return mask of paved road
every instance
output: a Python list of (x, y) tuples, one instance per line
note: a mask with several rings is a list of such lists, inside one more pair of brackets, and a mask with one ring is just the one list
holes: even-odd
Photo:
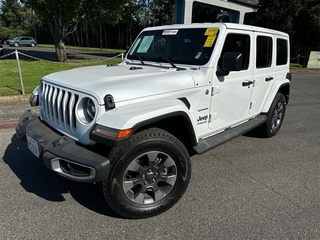
[[(29, 56), (47, 60), (55, 61), (56, 57), (55, 49), (53, 48), (47, 48), (37, 47), (37, 46), (33, 48), (31, 47), (25, 47), (21, 46), (16, 48), (17, 47), (11, 47), (5, 44), (4, 49), (4, 55), (6, 55), (12, 53), (16, 50), (21, 53), (26, 54), (27, 56), (20, 54), (19, 53), (19, 58), (22, 59), (30, 59), (30, 57)], [(68, 59), (79, 58), (94, 58), (92, 59), (101, 58), (108, 58), (113, 57), (118, 54), (116, 54), (103, 52), (92, 51), (88, 51), (72, 50), (68, 49), (66, 50)], [(15, 54), (9, 56), (5, 59), (15, 59)]]
[(192, 177), (188, 190), (178, 204), (163, 214), (149, 219), (139, 220), (127, 220), (116, 217), (106, 204), (100, 191), (99, 185), (79, 184), (57, 176), (45, 168), (16, 138), (13, 130), (1, 130), (0, 155), (2, 159), (0, 163), (0, 223), (0, 235), (2, 239), (229, 239), (320, 239), (320, 126), (320, 76), (313, 74), (294, 74), (291, 91), (291, 97), (283, 126), (278, 135), (270, 139), (261, 139), (248, 136), (242, 136), (203, 155), (192, 157)]

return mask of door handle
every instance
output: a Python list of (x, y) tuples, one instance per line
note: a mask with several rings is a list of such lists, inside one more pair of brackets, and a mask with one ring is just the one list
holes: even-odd
[(242, 82), (242, 86), (249, 86), (254, 83), (252, 82), (254, 81), (244, 81), (246, 82)]
[(268, 77), (264, 80), (268, 82), (269, 81), (273, 80), (273, 77)]

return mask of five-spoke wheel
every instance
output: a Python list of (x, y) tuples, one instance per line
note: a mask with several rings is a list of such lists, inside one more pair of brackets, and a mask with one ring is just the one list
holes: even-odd
[(111, 150), (108, 157), (112, 166), (111, 172), (109, 178), (103, 182), (103, 187), (104, 195), (111, 208), (120, 215), (127, 218), (141, 218), (150, 217), (162, 213), (171, 207), (181, 198), (187, 187), (190, 179), (191, 171), (191, 167), (189, 155), (185, 147), (179, 140), (169, 133), (163, 130), (155, 128), (151, 128), (134, 134), (125, 145)]

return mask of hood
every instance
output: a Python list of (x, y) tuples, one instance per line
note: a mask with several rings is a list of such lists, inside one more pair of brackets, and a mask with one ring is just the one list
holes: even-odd
[(104, 104), (103, 99), (105, 95), (110, 94), (113, 96), (115, 102), (119, 102), (128, 100), (176, 91), (195, 87), (194, 86), (194, 81), (190, 74), (185, 70), (178, 71), (175, 69), (166, 69), (157, 67), (142, 65), (124, 65), (108, 66), (103, 65), (99, 66), (84, 67), (50, 74), (44, 77), (43, 80), (67, 88), (89, 94), (95, 97), (100, 104)]

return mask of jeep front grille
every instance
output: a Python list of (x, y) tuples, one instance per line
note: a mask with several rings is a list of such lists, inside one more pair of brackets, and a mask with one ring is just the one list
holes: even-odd
[(71, 132), (76, 133), (77, 128), (76, 113), (75, 109), (77, 104), (79, 100), (79, 95), (69, 90), (61, 88), (61, 87), (49, 84), (43, 81), (42, 81), (41, 85), (42, 99), (41, 103), (42, 112), (42, 117), (55, 123), (59, 125), (66, 130)]

